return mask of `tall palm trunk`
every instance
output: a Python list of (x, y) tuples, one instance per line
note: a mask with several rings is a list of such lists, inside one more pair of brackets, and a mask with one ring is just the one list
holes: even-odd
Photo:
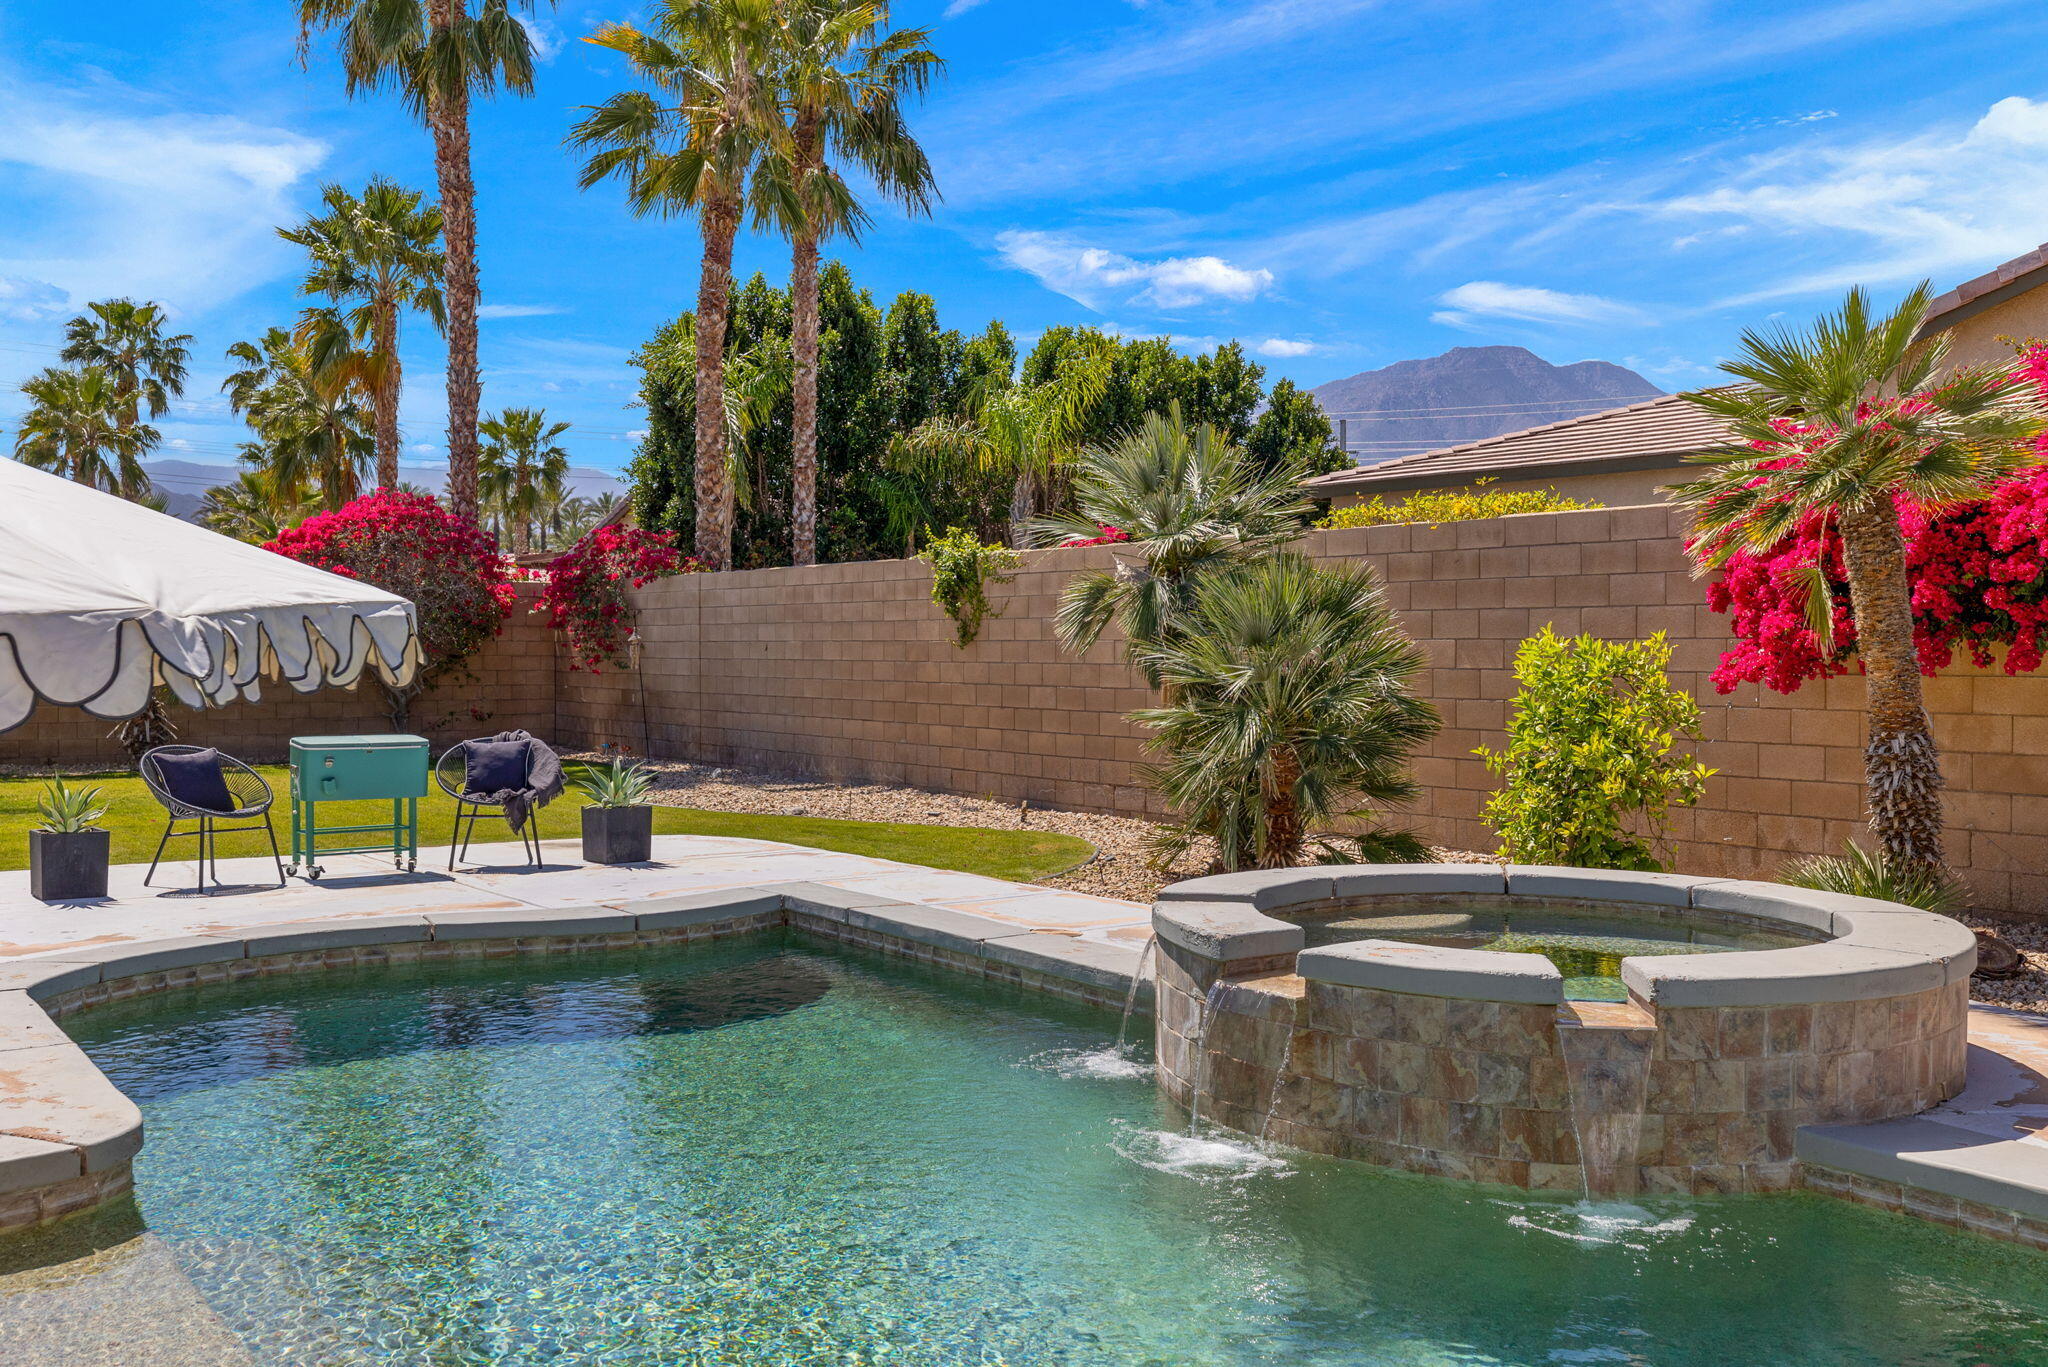
[(1886, 494), (1875, 505), (1844, 513), (1840, 521), (1860, 658), (1864, 664), (1869, 732), (1864, 753), (1870, 824), (1888, 861), (1915, 871), (1940, 871), (1944, 864), (1940, 766), (1924, 701), (1916, 649), (1903, 537), (1892, 498)]
[[(476, 518), (478, 505), (478, 415), (480, 404), (477, 322), (479, 289), (468, 117), (470, 92), (459, 82), (455, 89), (430, 95), (427, 114), (435, 146), (435, 165), (443, 218), (448, 356), (446, 379), (450, 508), (463, 517)], [(429, 20), (436, 32), (444, 32), (464, 19), (464, 0), (428, 0)]]
[(523, 467), (517, 475), (513, 506), (518, 510), (512, 524), (513, 553), (524, 556), (531, 548), (529, 515), (526, 511), (528, 504), (529, 476)]
[(380, 364), (372, 397), (374, 413), (374, 437), (379, 487), (385, 489), (395, 488), (399, 482), (399, 399), (402, 381), (402, 365), (397, 351), (397, 306), (387, 299), (376, 303), (373, 320), (374, 345)]
[[(792, 522), (794, 565), (811, 565), (816, 561), (817, 395), (820, 321), (819, 317), (818, 238), (815, 228), (807, 225), (799, 230), (793, 241), (791, 284), (792, 314), (793, 405)], [(806, 188), (809, 177), (817, 172), (820, 137), (816, 115), (807, 112), (799, 115), (793, 130), (799, 189)]]
[(1013, 547), (1023, 549), (1026, 545), (1026, 525), (1036, 511), (1036, 482), (1031, 470), (1023, 469), (1016, 474), (1011, 496), (1009, 512), (1009, 538)]
[(695, 327), (695, 554), (711, 571), (730, 568), (733, 523), (731, 482), (728, 476), (724, 392), (724, 351), (732, 285), (731, 264), (741, 208), (734, 198), (707, 199), (701, 217), (703, 253)]
[(820, 337), (818, 251), (816, 236), (807, 233), (799, 236), (794, 245), (792, 267), (793, 427), (792, 506), (793, 564), (802, 566), (816, 563), (817, 404)]

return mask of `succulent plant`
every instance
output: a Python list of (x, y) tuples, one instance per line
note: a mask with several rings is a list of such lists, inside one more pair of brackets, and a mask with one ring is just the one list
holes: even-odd
[(585, 764), (572, 781), (572, 786), (594, 806), (610, 808), (642, 805), (653, 785), (653, 775), (642, 765), (618, 757), (607, 764)]
[(38, 829), (59, 833), (72, 834), (94, 829), (109, 808), (99, 787), (72, 789), (63, 779), (51, 779), (36, 805), (41, 823)]

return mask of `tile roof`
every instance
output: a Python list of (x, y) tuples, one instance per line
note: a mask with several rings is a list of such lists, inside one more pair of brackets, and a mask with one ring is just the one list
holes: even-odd
[(2048, 270), (2048, 243), (2036, 248), (1960, 285), (1932, 301), (1922, 333), (1953, 325), (1981, 309), (2048, 282), (2048, 276), (2029, 278)]
[(1320, 476), (1305, 482), (1304, 489), (1320, 496), (1341, 491), (1452, 486), (1482, 478), (1540, 478), (1610, 469), (1649, 468), (1678, 464), (1682, 457), (1721, 442), (1727, 433), (1720, 421), (1674, 394), (1628, 406), (1447, 448), (1410, 455), (1374, 465)]

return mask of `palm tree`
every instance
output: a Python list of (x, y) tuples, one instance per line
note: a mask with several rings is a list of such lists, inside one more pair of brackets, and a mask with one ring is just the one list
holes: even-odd
[(338, 185), (326, 185), (321, 198), (326, 211), (293, 228), (278, 228), (279, 236), (306, 249), (311, 259), (301, 290), (308, 295), (323, 295), (346, 309), (308, 309), (303, 317), (297, 342), (307, 355), (315, 382), (339, 390), (353, 381), (371, 394), (379, 487), (397, 484), (400, 452), (398, 420), (402, 370), (398, 349), (401, 317), (406, 309), (419, 309), (441, 329), (446, 321), (441, 285), (445, 258), (436, 243), (443, 226), (439, 208), (422, 204), (423, 194), (380, 177), (371, 179), (360, 198)]
[(1023, 386), (993, 385), (970, 397), (968, 413), (931, 419), (895, 439), (887, 459), (892, 468), (943, 483), (983, 474), (1005, 479), (1010, 485), (1008, 521), (1010, 543), (1025, 546), (1030, 524), (1040, 509), (1057, 498), (1068, 465), (1080, 455), (1082, 426), (1107, 385), (1110, 361), (1106, 352), (1087, 354), (1042, 384)]
[(1947, 333), (1916, 345), (1933, 292), (1923, 281), (1887, 316), (1877, 319), (1863, 290), (1851, 289), (1841, 309), (1818, 320), (1809, 331), (1745, 331), (1739, 358), (1722, 366), (1742, 384), (1685, 396), (1727, 424), (1731, 441), (1699, 457), (1712, 471), (1671, 491), (1693, 512), (1692, 552), (1702, 571), (1722, 567), (1736, 551), (1769, 549), (1809, 519), (1821, 519), (1841, 537), (1867, 697), (1868, 725), (1865, 765), (1870, 823), (1886, 860), (1902, 871), (1935, 874), (1944, 867), (1940, 766), (1923, 699), (1900, 519), (1901, 503), (1939, 504), (1981, 496), (1989, 486), (2038, 460), (2030, 444), (2048, 422), (2035, 385), (2016, 382), (2009, 365), (1964, 366), (1942, 376), (1949, 348)]
[(385, 87), (395, 88), (413, 114), (424, 119), (433, 137), (438, 191), (445, 224), (449, 354), (446, 375), (450, 504), (461, 516), (476, 517), (480, 394), (476, 321), (480, 294), (475, 245), (475, 191), (471, 170), (469, 112), (472, 96), (494, 94), (500, 87), (522, 96), (533, 90), (532, 38), (512, 10), (533, 10), (532, 0), (478, 0), (472, 15), (467, 0), (298, 0), (302, 62), (313, 30), (337, 28), (349, 94)]
[[(1196, 579), (1179, 630), (1137, 652), (1141, 665), (1168, 688), (1168, 704), (1132, 715), (1157, 732), (1147, 745), (1167, 757), (1148, 774), (1182, 819), (1160, 842), (1159, 853), (1168, 860), (1202, 837), (1213, 838), (1222, 869), (1285, 867), (1302, 861), (1317, 831), (1340, 818), (1365, 816), (1360, 805), (1409, 801), (1418, 789), (1406, 769), (1409, 754), (1438, 730), (1436, 710), (1412, 691), (1427, 662), (1424, 652), (1402, 633), (1371, 571), (1362, 565), (1319, 567), (1299, 553), (1281, 552)], [(1369, 831), (1361, 843), (1369, 850), (1413, 859), (1423, 853), (1419, 839), (1383, 829)]]
[(90, 303), (86, 314), (75, 316), (66, 325), (66, 343), (60, 354), (64, 361), (102, 368), (113, 378), (123, 409), (124, 422), (131, 425), (139, 421), (144, 406), (152, 419), (166, 414), (171, 399), (181, 395), (187, 371), (189, 334), (165, 335), (163, 306), (121, 298)]
[[(242, 448), (242, 460), (260, 471), (278, 488), (301, 490), (314, 485), (327, 509), (337, 509), (358, 496), (374, 450), (368, 416), (356, 398), (363, 387), (352, 379), (366, 368), (352, 360), (339, 365), (331, 354), (328, 382), (317, 381), (309, 351), (284, 329), (272, 327), (256, 343), (239, 342), (228, 348), (227, 357), (240, 365), (222, 384), (233, 410), (244, 415), (258, 438)], [(322, 332), (345, 335), (337, 321)]]
[(568, 471), (569, 453), (554, 441), (571, 426), (568, 422), (547, 423), (544, 409), (508, 408), (481, 423), (479, 429), (485, 440), (479, 486), (484, 501), (501, 512), (511, 531), (514, 554), (524, 554), (532, 548), (532, 529), (542, 518), (549, 497), (560, 493)]
[(103, 367), (92, 365), (77, 369), (49, 367), (19, 387), (31, 403), (20, 420), (15, 447), (17, 458), (35, 467), (57, 473), (76, 482), (139, 502), (151, 493), (150, 480), (140, 461), (159, 439), (157, 428), (130, 420), (131, 396), (122, 394), (118, 380)]
[(203, 497), (197, 520), (216, 532), (254, 545), (273, 540), (283, 531), (303, 521), (316, 507), (310, 491), (303, 485), (291, 483), (266, 469), (242, 470), (233, 483), (209, 489)]
[(1139, 430), (1114, 445), (1089, 449), (1077, 458), (1071, 473), (1076, 509), (1029, 523), (1027, 530), (1033, 544), (1045, 547), (1098, 536), (1102, 527), (1117, 527), (1130, 539), (1120, 546), (1117, 568), (1076, 574), (1065, 587), (1055, 621), (1061, 644), (1076, 652), (1090, 648), (1114, 620), (1134, 650), (1169, 637), (1185, 614), (1196, 583), (1203, 576), (1276, 550), (1299, 535), (1311, 507), (1298, 493), (1306, 467), (1289, 461), (1269, 470), (1232, 445), (1211, 424), (1188, 430), (1176, 401), (1166, 414), (1148, 414)]
[(585, 40), (623, 54), (649, 89), (626, 91), (590, 109), (569, 135), (571, 144), (593, 151), (579, 177), (584, 189), (615, 175), (624, 181), (629, 207), (637, 214), (696, 211), (703, 247), (694, 330), (695, 382), (695, 554), (711, 570), (730, 566), (733, 523), (727, 463), (723, 357), (730, 309), (733, 246), (753, 171), (782, 126), (772, 86), (761, 78), (774, 50), (778, 0), (662, 0), (647, 31), (625, 23), (609, 23)]
[(793, 468), (792, 516), (793, 564), (815, 563), (820, 241), (839, 232), (855, 238), (867, 216), (832, 160), (836, 158), (858, 168), (881, 192), (913, 213), (927, 213), (936, 192), (929, 161), (906, 124), (903, 97), (921, 95), (944, 62), (926, 47), (929, 29), (909, 29), (885, 34), (889, 5), (873, 0), (812, 0), (783, 7), (772, 75), (784, 125), (756, 183), (756, 215), (792, 241)]

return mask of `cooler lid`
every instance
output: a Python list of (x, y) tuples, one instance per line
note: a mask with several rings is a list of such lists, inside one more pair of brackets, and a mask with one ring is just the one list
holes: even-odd
[(370, 734), (366, 735), (338, 735), (293, 737), (290, 742), (292, 749), (344, 749), (355, 750), (389, 748), (416, 748), (430, 745), (425, 737), (401, 734)]

